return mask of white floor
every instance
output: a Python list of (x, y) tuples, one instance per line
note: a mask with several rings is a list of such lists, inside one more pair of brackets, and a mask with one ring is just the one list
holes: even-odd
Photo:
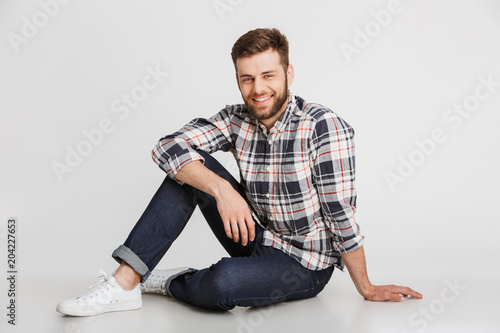
[[(66, 278), (36, 279), (20, 279), (19, 286), (17, 324), (14, 328), (3, 319), (0, 325), (1, 332), (97, 333), (106, 332), (232, 332), (240, 333), (261, 332), (311, 332), (319, 330), (333, 332), (392, 332), (396, 333), (449, 332), (500, 332), (500, 323), (498, 281), (497, 269), (468, 270), (464, 268), (463, 272), (435, 268), (421, 272), (408, 266), (398, 270), (406, 277), (404, 283), (424, 293), (424, 300), (409, 299), (402, 303), (387, 302), (381, 303), (364, 301), (356, 292), (347, 273), (336, 271), (326, 289), (318, 296), (312, 299), (290, 302), (258, 309), (237, 308), (229, 312), (217, 312), (207, 311), (183, 304), (173, 299), (157, 295), (143, 295), (144, 306), (140, 310), (108, 314), (86, 318), (65, 317), (55, 311), (55, 306), (58, 301), (78, 295), (85, 291), (86, 286), (94, 283), (92, 279), (83, 278), (71, 282)], [(397, 269), (391, 271), (372, 271), (372, 275), (382, 280), (390, 276), (398, 276)]]

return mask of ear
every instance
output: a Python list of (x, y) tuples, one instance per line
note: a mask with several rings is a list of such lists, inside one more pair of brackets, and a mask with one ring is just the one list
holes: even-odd
[(290, 64), (289, 63), (287, 71), (288, 87), (290, 87), (293, 82), (294, 78), (294, 69), (292, 65)]

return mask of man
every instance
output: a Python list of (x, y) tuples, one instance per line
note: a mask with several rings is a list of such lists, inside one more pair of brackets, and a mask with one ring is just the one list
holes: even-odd
[[(112, 276), (103, 280), (88, 294), (58, 304), (57, 311), (70, 315), (82, 316), (114, 311), (136, 309), (142, 306), (141, 291), (168, 295), (184, 302), (210, 309), (229, 310), (237, 306), (259, 306), (315, 296), (325, 287), (335, 267), (342, 268), (346, 265), (357, 290), (368, 301), (402, 301), (408, 296), (422, 298), (421, 294), (409, 288), (391, 285), (376, 286), (371, 284), (367, 275), (362, 236), (354, 217), (356, 199), (353, 130), (345, 121), (324, 106), (306, 103), (302, 98), (289, 94), (288, 89), (294, 78), (294, 69), (288, 62), (288, 41), (277, 29), (255, 29), (239, 38), (232, 50), (237, 82), (245, 105), (227, 106), (210, 119), (195, 119), (178, 131), (161, 139), (152, 152), (153, 159), (168, 175), (123, 245), (119, 246), (111, 255), (121, 264)], [(208, 268), (198, 270), (190, 268), (152, 271), (183, 229), (197, 205), (200, 209), (215, 235), (230, 255)], [(219, 150), (232, 152), (239, 167), (241, 182), (237, 181), (209, 154)]]

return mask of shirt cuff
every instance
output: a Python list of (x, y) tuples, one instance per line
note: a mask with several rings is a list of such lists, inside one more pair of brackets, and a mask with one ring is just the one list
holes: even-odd
[(194, 150), (192, 153), (184, 154), (170, 159), (170, 161), (165, 165), (161, 168), (167, 167), (168, 169), (167, 173), (173, 180), (182, 185), (185, 183), (180, 181), (175, 178), (176, 175), (183, 167), (191, 162), (199, 160), (204, 163), (204, 158), (196, 152)]
[(154, 148), (152, 154), (153, 161), (158, 164), (161, 169), (166, 172), (168, 176), (180, 184), (185, 184), (181, 182), (174, 178), (179, 171), (179, 170), (187, 164), (193, 161), (199, 160), (204, 163), (204, 158), (195, 150), (190, 147), (185, 141), (168, 140), (166, 143), (163, 139)]
[(364, 236), (360, 234), (359, 234), (347, 240), (346, 240), (341, 237), (334, 235), (334, 242), (333, 240), (335, 250), (341, 253), (347, 253), (355, 251), (361, 247), (363, 245), (364, 241)]

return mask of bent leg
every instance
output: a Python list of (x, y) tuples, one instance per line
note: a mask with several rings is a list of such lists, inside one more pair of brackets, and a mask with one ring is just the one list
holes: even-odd
[(152, 270), (158, 263), (174, 241), (179, 235), (184, 228), (187, 222), (191, 216), (196, 206), (196, 196), (193, 187), (180, 185), (170, 178), (166, 177), (148, 205), (144, 212), (130, 233), (126, 241), (115, 250), (112, 255), (120, 264), (123, 261), (127, 262), (134, 270), (142, 276), (142, 281), (146, 280)]
[(305, 268), (292, 258), (279, 250), (259, 244), (255, 246), (254, 252), (248, 257), (242, 257), (224, 258), (217, 263), (208, 268), (179, 276), (172, 280), (167, 288), (170, 295), (184, 302), (205, 308), (220, 310), (229, 310), (237, 306), (263, 306), (284, 301), (314, 297), (322, 290), (329, 280), (334, 270), (333, 266), (321, 271), (312, 271)]
[[(246, 256), (250, 255), (253, 250), (255, 242), (249, 241), (246, 246), (241, 246), (241, 241), (237, 242), (227, 236), (223, 223), (217, 208), (217, 203), (214, 197), (201, 191), (197, 191), (197, 203), (204, 217), (220, 244), (221, 244), (231, 257)], [(246, 195), (240, 183), (214, 158), (204, 152), (199, 152), (205, 159), (205, 166), (222, 178), (228, 181), (237, 192), (247, 201)], [(256, 229), (259, 227), (256, 223)], [(241, 234), (239, 238), (241, 240)]]
[[(158, 263), (184, 228), (198, 204), (212, 230), (230, 255), (245, 255), (251, 252), (254, 242), (250, 242), (246, 247), (229, 239), (226, 235), (218, 212), (216, 203), (213, 197), (186, 184), (181, 185), (170, 178), (166, 177), (124, 243), (115, 250), (112, 255), (119, 263), (126, 262), (141, 276), (141, 282), (145, 281), (153, 269)], [(230, 182), (240, 193), (244, 195), (240, 185), (220, 163), (207, 153), (199, 152), (205, 159), (205, 165), (214, 172)]]

